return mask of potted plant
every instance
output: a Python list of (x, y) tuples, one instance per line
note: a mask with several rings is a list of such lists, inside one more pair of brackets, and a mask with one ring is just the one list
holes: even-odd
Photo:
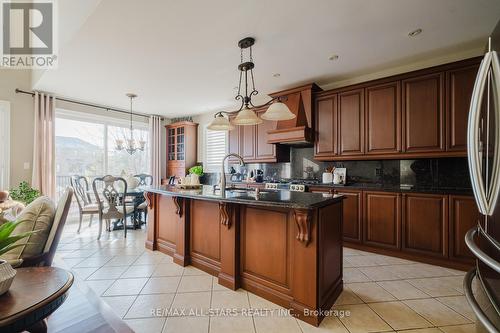
[(200, 179), (203, 175), (204, 174), (203, 170), (203, 166), (199, 165), (191, 167), (189, 170), (188, 169), (190, 175), (195, 175), (195, 176), (198, 180), (195, 182), (198, 184), (200, 183)]
[(11, 235), (15, 228), (23, 222), (21, 221), (11, 221), (0, 225), (0, 295), (1, 295), (8, 291), (14, 279), (16, 272), (9, 263), (5, 260), (1, 259), (2, 255), (15, 248), (20, 246), (24, 246), (26, 244), (15, 244), (17, 241), (26, 238), (37, 231), (31, 231), (25, 232), (12, 236)]
[(37, 190), (33, 188), (25, 181), (22, 181), (17, 188), (13, 189), (10, 190), (10, 196), (13, 200), (21, 202), (27, 205), (33, 201), (38, 197), (40, 196), (40, 192)]

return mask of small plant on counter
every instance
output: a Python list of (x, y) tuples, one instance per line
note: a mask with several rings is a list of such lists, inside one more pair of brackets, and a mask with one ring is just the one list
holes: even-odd
[(29, 204), (41, 195), (39, 191), (33, 188), (25, 181), (24, 181), (20, 183), (18, 187), (10, 190), (10, 197), (14, 200), (19, 201), (27, 205)]
[(203, 172), (203, 166), (199, 165), (198, 166), (194, 166), (189, 169), (189, 173), (191, 174), (195, 174), (201, 177), (204, 173)]

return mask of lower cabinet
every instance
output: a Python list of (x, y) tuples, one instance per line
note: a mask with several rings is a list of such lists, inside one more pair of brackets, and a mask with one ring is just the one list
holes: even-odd
[(450, 195), (449, 200), (449, 257), (455, 260), (469, 262), (473, 262), (473, 256), (467, 247), (464, 241), (464, 238), (467, 231), (477, 225), (480, 215), (475, 201), (473, 197), (468, 196)]
[(473, 263), (473, 257), (466, 245), (464, 238), (467, 231), (477, 225), (480, 215), (473, 197), (461, 195), (440, 195), (420, 193), (401, 193), (355, 189), (309, 186), (309, 192), (341, 194), (345, 196), (343, 203), (343, 242), (362, 249), (381, 249), (384, 253), (405, 254), (411, 258), (416, 259), (420, 258), (425, 262), (427, 258), (435, 261), (431, 263), (442, 263), (453, 262), (465, 267)]
[(448, 253), (448, 195), (415, 194), (403, 194), (403, 221), (402, 232), (403, 236), (402, 247), (403, 251), (441, 257), (447, 257)]
[(345, 196), (343, 203), (343, 239), (347, 241), (352, 242), (358, 243), (362, 242), (362, 191), (358, 190), (345, 190), (343, 189), (338, 191), (338, 194), (341, 194)]
[(401, 195), (397, 193), (385, 192), (375, 192), (363, 191), (363, 198), (364, 202), (363, 211), (363, 242), (368, 245), (392, 249), (400, 249), (400, 243), (401, 209)]

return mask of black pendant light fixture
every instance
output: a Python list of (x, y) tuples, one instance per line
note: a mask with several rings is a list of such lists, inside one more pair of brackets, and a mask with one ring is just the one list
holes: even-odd
[[(215, 130), (232, 130), (235, 125), (254, 125), (262, 123), (262, 119), (267, 120), (275, 121), (292, 119), (296, 117), (282, 101), (280, 97), (274, 98), (262, 105), (254, 105), (252, 102), (252, 96), (256, 96), (258, 92), (255, 87), (253, 70), (255, 66), (253, 60), (252, 47), (255, 43), (255, 39), (251, 37), (247, 37), (237, 42), (240, 49), (240, 63), (237, 68), (240, 72), (239, 79), (238, 91), (235, 99), (241, 102), (240, 108), (236, 111), (230, 112), (221, 111), (216, 113), (212, 122), (208, 125), (208, 129)], [(259, 118), (253, 109), (261, 108), (268, 105), (270, 106), (266, 112)], [(244, 61), (244, 50), (249, 49), (249, 54), (248, 61)], [(237, 114), (231, 124), (227, 117), (231, 114)]]

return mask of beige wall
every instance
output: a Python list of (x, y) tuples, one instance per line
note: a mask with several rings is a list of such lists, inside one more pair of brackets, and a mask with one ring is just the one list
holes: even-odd
[[(33, 125), (34, 123), (32, 98), (29, 96), (15, 93), (15, 89), (18, 88), (25, 90), (30, 90), (31, 86), (31, 71), (27, 70), (4, 69), (0, 69), (0, 99), (10, 103), (10, 187), (15, 186), (20, 182), (24, 180), (31, 182), (33, 146)], [(25, 161), (29, 163), (29, 169), (25, 170), (24, 165)]]

